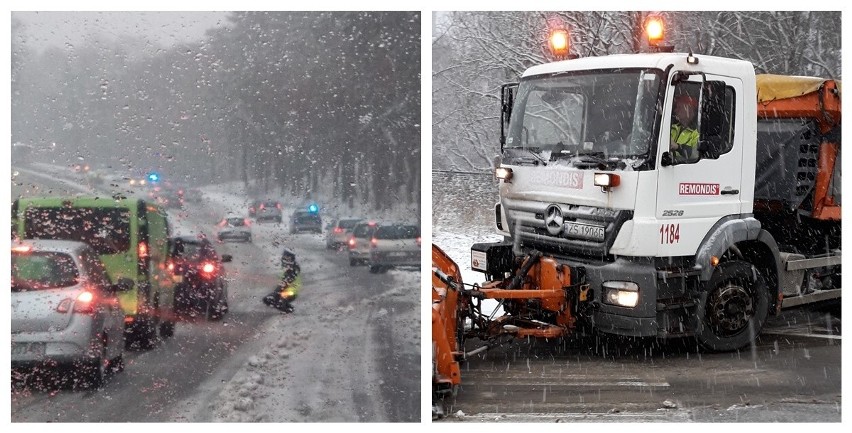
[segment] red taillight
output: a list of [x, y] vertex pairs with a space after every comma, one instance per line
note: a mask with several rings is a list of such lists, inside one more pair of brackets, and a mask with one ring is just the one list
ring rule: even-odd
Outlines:
[[373, 237], [372, 239], [371, 237], [371, 246], [376, 249], [378, 242], [377, 238]]
[[334, 233], [337, 234], [343, 233], [344, 231], [343, 229], [339, 227], [335, 227], [334, 229]]
[[226, 220], [222, 220], [218, 225], [220, 227], [225, 227], [227, 225], [227, 221]]
[[167, 270], [172, 273], [174, 272], [175, 268], [175, 264], [173, 261], [169, 260], [167, 263]]
[[416, 239], [417, 245], [420, 246], [421, 246], [421, 237], [418, 236]]
[[147, 258], [148, 256], [148, 248], [146, 243], [144, 242], [140, 242], [138, 246], [138, 254], [140, 258]]
[[263, 204], [261, 204], [259, 208], [261, 210], [265, 208], [265, 205]]
[[348, 243], [350, 249], [354, 249], [356, 244], [356, 242], [354, 236], [349, 238]]
[[200, 266], [201, 274], [202, 276], [206, 278], [212, 278], [215, 274], [216, 270], [216, 266], [214, 263], [210, 262], [205, 262]]
[[279, 209], [283, 208], [281, 207], [283, 206], [279, 203], [275, 205], [277, 206], [276, 207]]
[[245, 220], [244, 218], [244, 222], [246, 226], [249, 226], [250, 225], [250, 221], [247, 217]]
[[87, 290], [80, 293], [75, 300], [68, 298], [62, 300], [57, 306], [56, 310], [61, 313], [67, 313], [71, 308], [73, 303], [73, 311], [79, 313], [90, 313], [94, 312], [95, 302], [95, 297], [93, 292]]

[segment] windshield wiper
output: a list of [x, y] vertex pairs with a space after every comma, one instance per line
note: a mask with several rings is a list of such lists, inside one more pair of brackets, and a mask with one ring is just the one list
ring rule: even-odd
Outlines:
[[539, 165], [539, 163], [545, 166], [548, 164], [536, 151], [539, 149], [535, 148], [526, 148], [516, 147], [514, 148], [506, 148], [506, 150], [523, 150], [535, 157], [535, 159], [518, 156], [512, 156], [512, 160], [518, 163], [530, 163], [533, 165]]
[[591, 152], [587, 153], [581, 153], [577, 155], [577, 160], [573, 163], [581, 165], [594, 165], [602, 169], [608, 169], [610, 165], [612, 165], [620, 161], [617, 159], [605, 159], [605, 154], [602, 152]]

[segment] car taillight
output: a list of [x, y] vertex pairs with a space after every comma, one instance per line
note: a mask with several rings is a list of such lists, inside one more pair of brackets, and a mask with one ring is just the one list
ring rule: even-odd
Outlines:
[[421, 237], [418, 236], [416, 239], [417, 245], [420, 246], [421, 246]]
[[244, 222], [245, 226], [250, 226], [250, 221], [247, 217], [245, 220], [244, 218]]
[[348, 244], [350, 249], [354, 249], [356, 244], [356, 242], [354, 236], [352, 237], [350, 237], [349, 241], [348, 239]]
[[144, 242], [140, 242], [138, 246], [138, 256], [141, 258], [147, 258], [148, 256], [148, 248], [146, 243]]
[[215, 276], [216, 270], [216, 265], [211, 262], [205, 262], [200, 265], [201, 275], [206, 278], [211, 278]]
[[87, 290], [82, 292], [73, 300], [70, 298], [63, 299], [57, 306], [56, 311], [62, 313], [66, 313], [73, 307], [73, 311], [79, 313], [90, 313], [94, 312], [95, 306], [95, 294], [91, 291]]
[[282, 209], [282, 205], [279, 203], [277, 204], [276, 205], [276, 206], [279, 210]]
[[263, 205], [262, 203], [259, 207], [260, 210], [264, 209], [265, 207], [264, 203]]
[[343, 233], [344, 231], [343, 229], [339, 227], [335, 227], [334, 229], [334, 233], [337, 234]]
[[378, 242], [377, 238], [373, 237], [372, 239], [371, 237], [371, 247], [376, 249]]
[[176, 267], [174, 261], [170, 260], [168, 260], [167, 265], [167, 269], [170, 273], [174, 273]]
[[226, 220], [222, 220], [218, 225], [220, 227], [225, 227], [227, 225], [227, 221]]

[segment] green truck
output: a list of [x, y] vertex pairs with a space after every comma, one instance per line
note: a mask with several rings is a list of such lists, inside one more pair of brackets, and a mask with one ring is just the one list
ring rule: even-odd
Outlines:
[[19, 238], [32, 239], [61, 239], [87, 242], [99, 254], [112, 281], [125, 277], [134, 281], [133, 289], [119, 294], [119, 301], [125, 313], [125, 330], [128, 345], [137, 344], [142, 347], [152, 347], [158, 336], [169, 337], [173, 334], [175, 325], [174, 302], [174, 286], [167, 272], [168, 244], [170, 229], [166, 212], [159, 205], [139, 198], [80, 196], [76, 197], [43, 197], [21, 198], [14, 201], [12, 210], [15, 235]]

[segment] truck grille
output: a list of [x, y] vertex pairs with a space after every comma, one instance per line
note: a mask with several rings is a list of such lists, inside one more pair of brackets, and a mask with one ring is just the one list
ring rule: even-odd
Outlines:
[[[502, 203], [505, 208], [509, 226], [522, 251], [534, 249], [557, 256], [579, 255], [610, 261], [609, 250], [624, 222], [632, 219], [633, 211], [556, 203], [529, 202], [504, 199]], [[558, 229], [560, 217], [562, 222], [561, 229]]]

